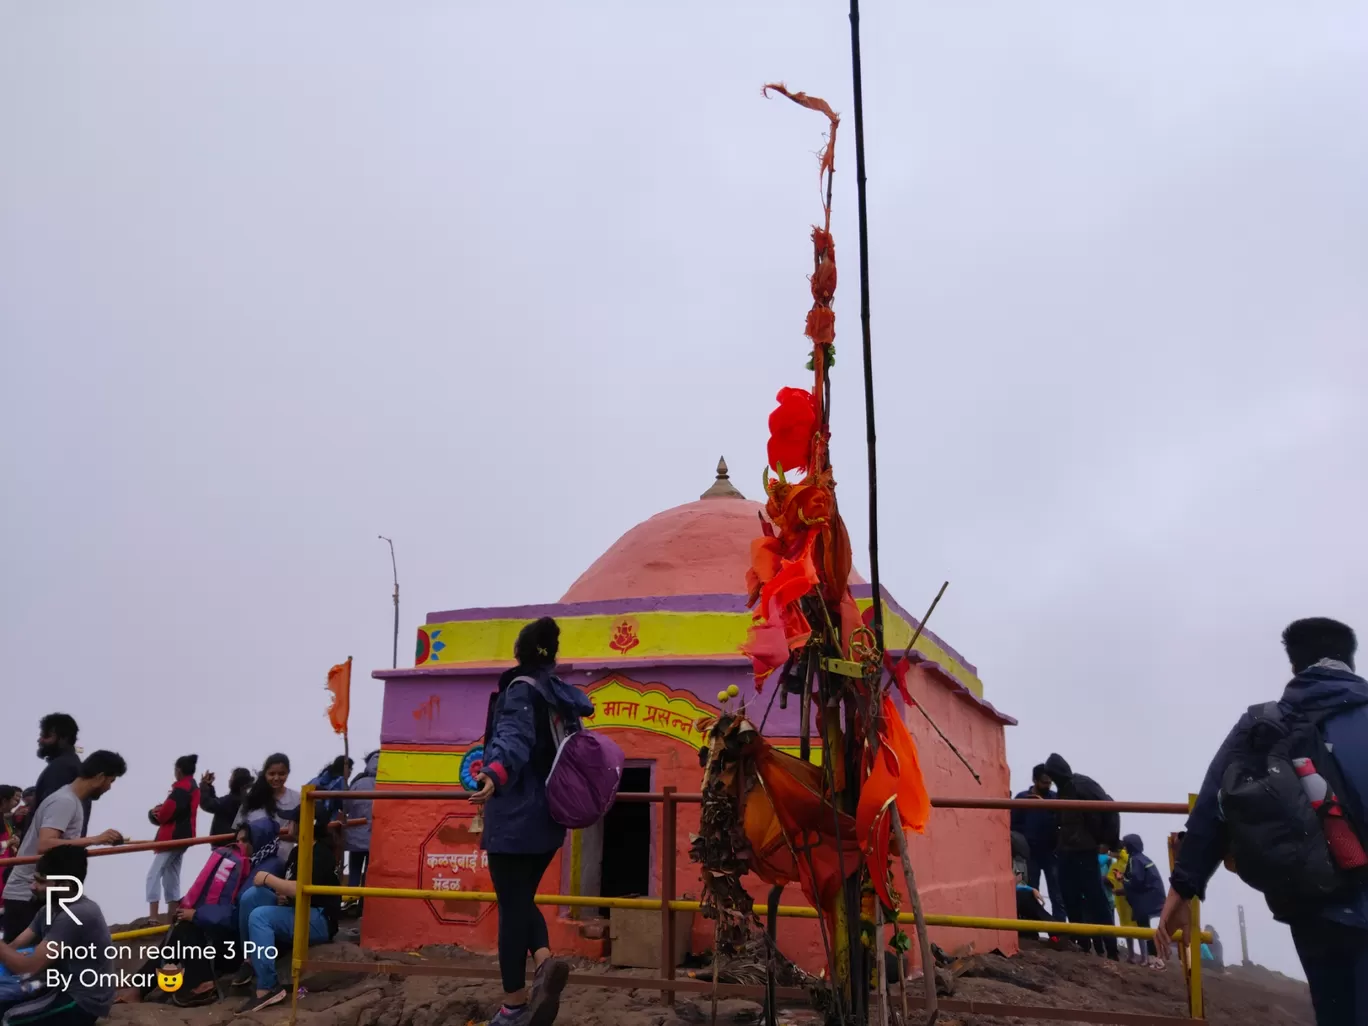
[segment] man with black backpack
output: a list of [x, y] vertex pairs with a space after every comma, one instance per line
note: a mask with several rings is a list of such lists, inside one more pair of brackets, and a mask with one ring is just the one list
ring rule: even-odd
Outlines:
[[1212, 760], [1189, 820], [1157, 931], [1159, 950], [1166, 950], [1171, 932], [1189, 925], [1189, 900], [1204, 897], [1206, 884], [1224, 859], [1229, 859], [1243, 880], [1262, 892], [1276, 920], [1289, 924], [1310, 988], [1318, 1026], [1358, 1026], [1368, 1020], [1368, 855], [1362, 842], [1368, 785], [1368, 683], [1352, 671], [1357, 639], [1350, 627], [1325, 617], [1294, 621], [1281, 636], [1294, 673], [1280, 700], [1249, 708]]

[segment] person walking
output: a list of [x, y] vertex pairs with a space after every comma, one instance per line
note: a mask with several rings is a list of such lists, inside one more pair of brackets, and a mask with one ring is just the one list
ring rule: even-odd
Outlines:
[[[542, 618], [523, 627], [514, 645], [515, 667], [504, 672], [489, 702], [484, 739], [484, 761], [470, 802], [482, 807], [484, 819], [481, 846], [487, 853], [498, 909], [498, 954], [505, 1000], [488, 1026], [551, 1026], [569, 973], [568, 963], [552, 956], [545, 920], [533, 900], [542, 877], [565, 838], [565, 829], [551, 818], [546, 795], [546, 781], [556, 756], [550, 718], [554, 712], [573, 733], [582, 717], [592, 715], [594, 706], [582, 692], [554, 676], [560, 629], [552, 618]], [[526, 957], [531, 953], [536, 968], [530, 992], [526, 986]]]
[[[1043, 806], [1039, 811], [1013, 810], [1010, 818], [1012, 831], [1019, 832], [1026, 839], [1030, 852], [1025, 880], [1031, 889], [1038, 891], [1043, 876], [1052, 911], [1056, 919], [1063, 920], [1066, 914], [1058, 875], [1057, 844], [1059, 828], [1058, 816]], [[1044, 764], [1037, 764], [1032, 771], [1032, 786], [1016, 795], [1016, 799], [1032, 799], [1047, 800], [1057, 797]]]
[[[1114, 918], [1097, 857], [1119, 847], [1120, 814], [1109, 811], [1059, 811], [1058, 859], [1060, 880], [1069, 921], [1079, 923], [1110, 924]], [[1059, 798], [1065, 800], [1110, 801], [1110, 797], [1095, 780], [1074, 772], [1068, 762], [1058, 754], [1051, 754], [1044, 764], [1047, 776], [1057, 789]], [[1085, 951], [1090, 949], [1115, 961], [1120, 961], [1116, 937], [1083, 938], [1081, 944]]]
[[[1293, 675], [1277, 702], [1252, 707], [1239, 720], [1213, 757], [1189, 818], [1155, 934], [1159, 949], [1165, 951], [1174, 931], [1189, 926], [1191, 898], [1204, 898], [1208, 881], [1228, 855], [1239, 874], [1254, 886], [1255, 870], [1266, 871], [1257, 882], [1275, 918], [1288, 925], [1309, 986], [1318, 1026], [1357, 1026], [1368, 1021], [1368, 881], [1343, 869], [1364, 859], [1364, 838], [1356, 835], [1368, 811], [1368, 682], [1353, 671], [1357, 642], [1353, 629], [1337, 620], [1316, 617], [1294, 621], [1283, 632], [1282, 641]], [[1266, 742], [1280, 733], [1291, 742], [1305, 742], [1306, 765], [1278, 775], [1295, 777], [1288, 789], [1273, 784], [1274, 752]], [[1245, 819], [1255, 806], [1232, 801], [1232, 790], [1244, 797], [1244, 783], [1263, 771], [1257, 790], [1284, 799], [1280, 807], [1256, 806], [1270, 818], [1266, 824]], [[1312, 846], [1279, 844], [1288, 826], [1304, 841], [1308, 827], [1319, 833], [1314, 867]], [[1315, 812], [1306, 792], [1314, 781], [1322, 789], [1321, 812]], [[1289, 823], [1278, 817], [1289, 812], [1302, 818]], [[1305, 881], [1314, 868], [1317, 875], [1315, 888]], [[1343, 815], [1333, 815], [1331, 798]], [[1335, 879], [1338, 886], [1320, 886]]]
[[[155, 838], [158, 842], [187, 839], [195, 836], [200, 794], [194, 776], [197, 765], [197, 755], [181, 756], [174, 765], [175, 781], [163, 803], [149, 810], [149, 821], [158, 828]], [[168, 911], [168, 922], [174, 922], [182, 895], [181, 876], [184, 847], [156, 851], [146, 878], [146, 895], [149, 906], [148, 924], [157, 925], [160, 900], [164, 895]]]

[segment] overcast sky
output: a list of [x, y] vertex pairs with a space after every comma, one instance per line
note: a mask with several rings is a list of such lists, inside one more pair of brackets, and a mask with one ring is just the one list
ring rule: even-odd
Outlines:
[[[377, 747], [380, 689], [365, 673], [391, 661], [390, 565], [380, 531], [396, 538], [403, 597], [400, 660], [428, 609], [553, 600], [618, 535], [652, 513], [698, 496], [724, 453], [742, 490], [756, 497], [774, 392], [806, 381], [803, 327], [822, 118], [759, 93], [773, 79], [824, 97], [847, 116], [837, 158], [834, 230], [840, 267], [833, 456], [856, 549], [867, 544], [848, 27], [842, 3], [294, 4], [21, 3], [0, 2], [0, 475], [0, 664], [5, 678], [0, 780], [31, 784], [37, 718], [59, 708], [79, 718], [82, 746], [121, 749], [132, 767], [92, 820], [142, 838], [183, 752], [220, 773], [284, 748], [300, 785], [339, 748], [323, 720], [325, 670], [350, 653], [359, 666], [352, 724], [356, 751]], [[866, 2], [864, 45], [870, 244], [885, 584], [913, 611], [952, 581], [932, 626], [979, 667], [989, 699], [1022, 721], [1007, 738], [1016, 789], [1052, 749], [1121, 799], [1184, 800], [1236, 714], [1286, 683], [1277, 633], [1293, 617], [1330, 614], [1365, 628], [1368, 317], [1368, 18], [1361, 3]], [[1254, 959], [1297, 972], [1292, 944], [1255, 895], [1223, 872], [1206, 909], [1238, 959], [1236, 903], [1246, 904]], [[139, 910], [144, 863], [101, 859], [94, 885], [114, 918]], [[1127, 816], [1157, 851], [1172, 823]]]

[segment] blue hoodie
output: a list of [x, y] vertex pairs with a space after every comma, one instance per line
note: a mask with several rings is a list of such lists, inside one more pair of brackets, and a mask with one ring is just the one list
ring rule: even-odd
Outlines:
[[1162, 910], [1166, 895], [1162, 876], [1155, 862], [1144, 852], [1142, 839], [1138, 835], [1130, 834], [1123, 837], [1122, 844], [1130, 856], [1122, 882], [1124, 894], [1135, 919], [1152, 919], [1158, 916]]
[[[564, 844], [565, 828], [551, 820], [544, 785], [556, 754], [547, 711], [552, 703], [575, 730], [580, 718], [594, 714], [594, 705], [581, 690], [560, 680], [548, 669], [537, 671], [514, 667], [500, 676], [498, 692], [491, 697], [485, 735], [483, 771], [495, 781], [496, 790], [485, 806], [481, 847], [493, 854], [542, 854], [555, 851]], [[520, 678], [535, 678], [535, 684]]]
[[[1287, 686], [1279, 702], [1285, 708], [1306, 714], [1339, 709], [1321, 725], [1327, 745], [1331, 748], [1348, 792], [1340, 797], [1354, 822], [1363, 823], [1368, 791], [1368, 683], [1340, 663], [1325, 660], [1297, 674]], [[1197, 800], [1187, 822], [1187, 831], [1171, 881], [1173, 887], [1183, 898], [1204, 897], [1205, 886], [1225, 855], [1225, 836], [1219, 808], [1219, 789], [1235, 742], [1246, 727], [1247, 713], [1230, 733], [1210, 765]], [[1346, 897], [1309, 910], [1308, 918], [1320, 917], [1368, 931], [1368, 889], [1361, 888]]]

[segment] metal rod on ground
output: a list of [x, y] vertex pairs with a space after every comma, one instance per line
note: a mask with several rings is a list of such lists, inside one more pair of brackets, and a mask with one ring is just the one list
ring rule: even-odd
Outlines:
[[935, 1024], [937, 1017], [936, 968], [919, 893], [916, 883], [905, 834], [896, 804], [889, 809], [892, 820], [892, 831], [897, 840], [906, 885], [913, 910], [915, 925], [918, 935], [922, 963], [925, 993], [925, 1006], [928, 1024]]
[[711, 998], [711, 1026], [717, 1026], [718, 1012], [720, 973], [720, 917], [715, 921], [712, 983]]
[[1241, 904], [1238, 908], [1238, 917], [1240, 933], [1242, 958], [1242, 965], [1246, 966], [1250, 965], [1249, 951], [1248, 947], [1244, 909]]
[[875, 903], [875, 941], [874, 948], [878, 962], [878, 974], [880, 1026], [889, 1026], [887, 957], [884, 939], [884, 927], [883, 904], [876, 896]]
[[767, 982], [766, 1007], [766, 1026], [777, 1026], [776, 972], [777, 968], [777, 927], [779, 902], [783, 890], [782, 886], [772, 886], [768, 894], [766, 926], [767, 946], [767, 965], [766, 978]]

